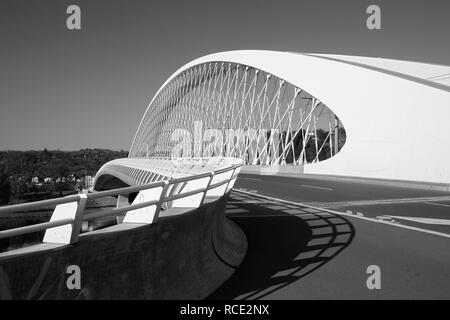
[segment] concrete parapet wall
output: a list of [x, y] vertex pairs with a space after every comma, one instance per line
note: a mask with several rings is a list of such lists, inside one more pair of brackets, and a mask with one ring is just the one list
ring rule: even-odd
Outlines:
[[[63, 245], [41, 244], [0, 256], [0, 298], [6, 299], [204, 299], [231, 276], [244, 257], [247, 249], [246, 237], [239, 227], [225, 217], [224, 211], [227, 195], [220, 199], [206, 203], [198, 209], [186, 210], [180, 215], [163, 217], [156, 224], [146, 225], [130, 224], [124, 223], [81, 235], [78, 243], [71, 245]], [[71, 274], [66, 271], [70, 265], [80, 266], [81, 288], [70, 290], [66, 284]]]

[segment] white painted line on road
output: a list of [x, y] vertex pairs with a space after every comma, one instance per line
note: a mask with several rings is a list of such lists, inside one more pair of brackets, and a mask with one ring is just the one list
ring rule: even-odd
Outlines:
[[333, 189], [329, 188], [315, 186], [307, 185], [300, 185], [303, 187], [317, 189], [325, 190], [329, 191], [333, 191]]
[[399, 224], [401, 224], [401, 222], [394, 220], [392, 216], [387, 216], [383, 215], [381, 216], [377, 216], [375, 217], [377, 220], [388, 221], [392, 223]]
[[388, 216], [390, 217], [398, 219], [401, 219], [418, 223], [436, 225], [450, 225], [450, 220], [446, 219], [427, 218], [421, 217], [414, 217], [396, 216]]
[[450, 207], [450, 205], [446, 204], [437, 203], [425, 202], [424, 203], [426, 204], [438, 206]]
[[358, 216], [344, 212], [341, 212], [333, 210], [318, 207], [314, 207], [309, 205], [281, 199], [262, 195], [260, 194], [256, 194], [244, 191], [236, 191], [236, 192], [267, 199], [300, 206], [313, 209], [318, 210], [338, 215], [353, 217], [354, 218], [387, 225], [420, 232], [430, 234], [447, 238], [450, 238], [450, 234], [448, 234], [431, 230], [416, 227], [404, 225], [394, 222], [388, 221], [372, 218]]
[[[241, 201], [227, 201], [227, 204], [234, 205], [238, 205], [244, 203]], [[245, 201], [245, 204], [260, 204], [263, 202], [259, 201]], [[274, 204], [274, 202], [270, 201], [271, 202], [266, 202], [269, 204]]]
[[423, 203], [433, 201], [450, 201], [450, 197], [447, 196], [443, 197], [437, 197], [415, 198], [407, 198], [391, 199], [369, 200], [346, 201], [338, 202], [331, 202], [323, 203], [323, 206], [328, 207], [333, 207], [356, 206], [379, 205], [397, 204], [408, 203]]
[[376, 216], [376, 219], [387, 220], [393, 220], [392, 217], [383, 215], [381, 216]]

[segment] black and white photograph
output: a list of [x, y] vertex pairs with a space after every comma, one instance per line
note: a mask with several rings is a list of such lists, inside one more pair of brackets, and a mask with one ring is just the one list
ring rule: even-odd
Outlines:
[[0, 300], [145, 300], [156, 306], [163, 300], [176, 301], [165, 306], [167, 319], [211, 319], [238, 316], [256, 319], [277, 316], [283, 303], [297, 309], [317, 300], [450, 300], [450, 0], [383, 0], [263, 0], [165, 0], [1, 0], [0, 5]]

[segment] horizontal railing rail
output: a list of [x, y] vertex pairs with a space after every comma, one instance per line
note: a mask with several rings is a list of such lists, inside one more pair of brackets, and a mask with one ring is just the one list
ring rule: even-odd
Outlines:
[[87, 194], [88, 199], [95, 199], [110, 196], [115, 196], [119, 194], [128, 194], [138, 192], [142, 190], [154, 188], [166, 185], [164, 181], [159, 181], [161, 182], [156, 182], [140, 186], [136, 186], [120, 188], [111, 190], [101, 191]]
[[73, 223], [74, 219], [70, 218], [66, 218], [68, 219], [64, 219], [53, 221], [35, 224], [16, 228], [2, 231], [0, 231], [0, 239], [12, 237], [42, 231], [46, 230], [49, 228], [56, 227]]
[[214, 184], [211, 184], [209, 187], [209, 189], [213, 189], [224, 185], [228, 183], [228, 181], [224, 180], [225, 181], [218, 182]]
[[[9, 238], [26, 234], [45, 231], [43, 242], [61, 243], [68, 244], [77, 242], [82, 223], [105, 217], [125, 215], [123, 222], [146, 223], [156, 223], [162, 210], [179, 207], [191, 208], [200, 206], [208, 195], [219, 197], [230, 191], [243, 164], [241, 160], [237, 164], [229, 165], [215, 170], [142, 185], [126, 187], [84, 194], [72, 195], [66, 197], [21, 204], [12, 205], [0, 208], [0, 214], [31, 211], [44, 207], [55, 207], [50, 221], [41, 223], [18, 227], [0, 231], [0, 239]], [[117, 197], [116, 207], [104, 209], [86, 214], [86, 200], [103, 198], [105, 197]], [[137, 194], [132, 203], [128, 203], [131, 194]], [[219, 179], [224, 174], [225, 178]], [[165, 158], [158, 158], [159, 161]]]
[[37, 208], [45, 207], [49, 207], [70, 202], [77, 201], [80, 197], [77, 195], [71, 195], [65, 197], [38, 201], [27, 203], [18, 204], [0, 207], [0, 214], [14, 213], [17, 212], [29, 211], [33, 210]]
[[139, 209], [158, 204], [160, 202], [155, 200], [154, 200], [152, 201], [143, 202], [141, 203], [132, 205], [125, 207], [110, 209], [105, 210], [97, 212], [87, 214], [83, 215], [82, 221], [90, 221], [99, 218], [114, 215], [116, 215], [127, 212], [127, 211]]

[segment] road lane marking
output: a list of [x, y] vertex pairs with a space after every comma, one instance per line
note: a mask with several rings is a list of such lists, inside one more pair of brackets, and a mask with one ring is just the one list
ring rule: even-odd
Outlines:
[[272, 197], [266, 196], [260, 194], [256, 194], [244, 191], [234, 190], [238, 193], [242, 193], [243, 194], [261, 198], [269, 199], [269, 200], [282, 202], [312, 209], [319, 210], [330, 213], [338, 215], [351, 217], [376, 223], [383, 224], [405, 229], [416, 231], [429, 234], [435, 235], [447, 238], [450, 238], [450, 234], [435, 231], [401, 224], [397, 222], [387, 221], [379, 219], [362, 216], [353, 215], [353, 214], [324, 208], [316, 207], [304, 204]]
[[418, 223], [436, 225], [450, 225], [450, 220], [446, 219], [427, 218], [421, 217], [415, 217], [395, 216], [386, 216], [389, 217], [395, 218], [397, 219], [410, 221]]
[[[371, 200], [367, 200], [347, 201], [337, 202], [309, 203], [315, 205], [319, 205], [322, 207], [334, 207], [355, 206], [380, 205], [394, 204], [411, 203], [428, 203], [428, 201], [430, 205], [432, 200], [433, 202], [440, 201], [450, 201], [450, 197], [446, 196], [436, 196], [438, 197], [410, 198], [387, 199]], [[439, 204], [445, 206], [450, 206], [450, 205]]]
[[383, 215], [379, 216], [376, 216], [375, 219], [383, 221], [388, 221], [388, 222], [397, 224], [401, 224], [401, 222], [397, 221], [391, 216], [388, 216]]
[[393, 220], [393, 218], [389, 216], [382, 215], [380, 216], [376, 216], [376, 219], [387, 220]]
[[311, 188], [324, 190], [333, 191], [333, 189], [324, 187], [313, 186], [309, 185], [301, 185], [302, 187]]
[[426, 204], [438, 206], [450, 207], [450, 205], [446, 204], [437, 203], [425, 202], [424, 203]]

